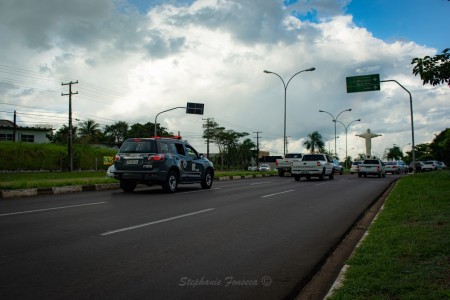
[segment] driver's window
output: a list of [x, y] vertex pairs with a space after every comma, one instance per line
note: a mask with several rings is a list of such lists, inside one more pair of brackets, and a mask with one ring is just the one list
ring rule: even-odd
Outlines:
[[186, 145], [186, 152], [187, 156], [189, 156], [195, 159], [198, 158], [197, 152], [191, 147]]

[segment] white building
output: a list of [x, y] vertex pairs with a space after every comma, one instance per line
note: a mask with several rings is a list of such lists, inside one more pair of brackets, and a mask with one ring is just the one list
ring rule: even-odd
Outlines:
[[[52, 128], [28, 127], [15, 126], [15, 131], [14, 128], [14, 123], [10, 121], [6, 120], [0, 120], [0, 141], [12, 141], [14, 140], [19, 142], [42, 143], [48, 143], [49, 141], [46, 135], [52, 133]], [[15, 140], [13, 137], [15, 133]]]

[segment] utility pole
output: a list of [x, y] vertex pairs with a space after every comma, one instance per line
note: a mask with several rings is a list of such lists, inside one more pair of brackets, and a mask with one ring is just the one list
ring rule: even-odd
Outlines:
[[16, 110], [14, 110], [13, 128], [13, 137], [12, 141], [15, 142], [16, 140]]
[[210, 152], [209, 150], [210, 136], [210, 131], [211, 120], [214, 120], [214, 118], [202, 118], [202, 120], [206, 120], [206, 130], [207, 148], [207, 152], [206, 156], [209, 160], [209, 156]]
[[260, 138], [259, 133], [263, 133], [260, 131], [256, 131], [258, 132], [254, 132], [252, 133], [256, 133], [257, 136], [253, 138], [256, 138], [257, 140], [257, 155], [256, 160], [257, 170], [259, 167], [259, 151], [260, 153], [259, 148], [259, 140]]
[[78, 80], [74, 82], [72, 81], [71, 81], [67, 83], [63, 83], [60, 85], [69, 85], [69, 93], [66, 94], [62, 93], [61, 96], [69, 96], [69, 117], [68, 138], [68, 146], [69, 166], [69, 172], [73, 172], [73, 161], [72, 140], [73, 129], [72, 122], [72, 95], [74, 94], [78, 94], [78, 90], [77, 92], [72, 92], [72, 85], [74, 84], [78, 84]]

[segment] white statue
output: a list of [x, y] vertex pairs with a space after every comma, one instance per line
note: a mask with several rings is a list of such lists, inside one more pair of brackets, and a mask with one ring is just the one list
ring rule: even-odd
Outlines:
[[367, 132], [362, 134], [358, 134], [355, 136], [361, 137], [365, 139], [366, 153], [366, 157], [370, 157], [371, 155], [371, 139], [382, 135], [380, 134], [376, 134], [371, 132], [370, 129], [367, 129]]

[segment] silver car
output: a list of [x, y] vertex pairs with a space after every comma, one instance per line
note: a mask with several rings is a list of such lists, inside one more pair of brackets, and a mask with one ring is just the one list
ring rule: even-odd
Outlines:
[[396, 161], [389, 161], [385, 163], [385, 172], [388, 173], [395, 174], [408, 173], [409, 169], [408, 165], [406, 165], [406, 163], [400, 160]]

